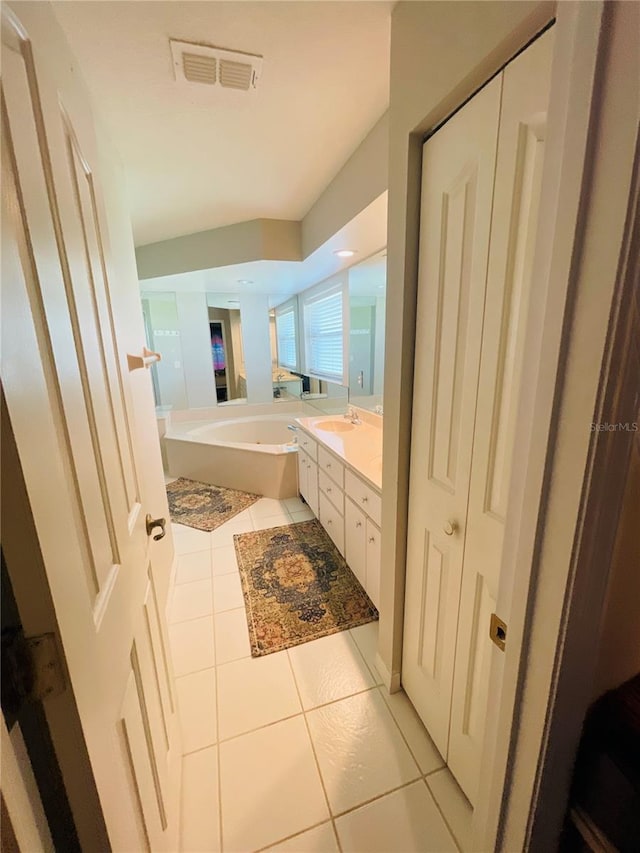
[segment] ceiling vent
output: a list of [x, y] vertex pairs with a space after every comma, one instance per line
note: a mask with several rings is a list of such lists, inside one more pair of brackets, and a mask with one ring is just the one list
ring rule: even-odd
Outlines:
[[243, 91], [255, 91], [262, 69], [262, 56], [170, 39], [170, 43], [177, 81], [189, 84], [216, 86]]

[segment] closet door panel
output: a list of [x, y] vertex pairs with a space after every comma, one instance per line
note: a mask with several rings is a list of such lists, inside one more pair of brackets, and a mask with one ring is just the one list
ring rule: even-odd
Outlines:
[[448, 761], [456, 778], [472, 803], [476, 796], [488, 696], [487, 689], [491, 654], [501, 654], [489, 639], [489, 619], [496, 606], [512, 457], [517, 444], [515, 417], [520, 391], [524, 331], [532, 284], [531, 267], [537, 224], [553, 39], [553, 31], [548, 32], [505, 68], [499, 134], [484, 321], [469, 498]]
[[447, 751], [464, 540], [480, 352], [502, 77], [495, 78], [424, 145], [423, 156], [419, 281], [415, 366], [403, 668], [403, 684], [439, 749], [446, 757]]

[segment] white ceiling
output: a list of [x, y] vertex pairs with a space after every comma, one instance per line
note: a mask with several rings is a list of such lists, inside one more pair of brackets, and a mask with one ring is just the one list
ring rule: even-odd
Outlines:
[[[301, 219], [388, 106], [389, 45], [391, 2], [242, 2], [187, 2], [129, 2], [58, 0], [52, 4], [71, 44], [103, 120], [124, 161], [127, 174], [135, 242], [139, 245], [256, 218]], [[169, 41], [170, 36], [264, 55], [264, 63], [258, 90], [252, 94], [205, 86], [186, 86], [175, 83]]]
[[[140, 280], [141, 293], [184, 292], [205, 292], [210, 295], [209, 304], [221, 307], [237, 307], [228, 304], [229, 299], [235, 300], [242, 291], [268, 295], [270, 308], [276, 306], [291, 296], [350, 267], [350, 280], [355, 279], [359, 294], [371, 293], [373, 284], [384, 284], [386, 277], [386, 251], [381, 249], [386, 245], [387, 223], [387, 191], [363, 210], [325, 243], [303, 261], [258, 261]], [[355, 250], [356, 254], [350, 258], [339, 258], [334, 252], [346, 248]]]

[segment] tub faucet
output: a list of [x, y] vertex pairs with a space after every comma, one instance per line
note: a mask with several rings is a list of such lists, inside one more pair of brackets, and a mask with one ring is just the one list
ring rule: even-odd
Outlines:
[[293, 424], [288, 424], [286, 428], [292, 431], [298, 431], [299, 429], [299, 427]]

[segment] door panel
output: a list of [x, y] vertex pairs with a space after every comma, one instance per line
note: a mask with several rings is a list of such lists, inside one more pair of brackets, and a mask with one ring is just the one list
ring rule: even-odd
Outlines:
[[500, 76], [491, 82], [424, 145], [423, 156], [419, 282], [410, 481], [406, 594], [402, 681], [441, 754], [447, 755], [458, 612], [480, 350], [501, 90]]
[[7, 8], [3, 12], [2, 143], [3, 353], [3, 385], [60, 630], [60, 636], [113, 850], [177, 849], [180, 747], [166, 648], [166, 629], [157, 598], [142, 502], [121, 357], [117, 347], [116, 322], [107, 275], [108, 261], [99, 218], [90, 113], [75, 88], [59, 92], [45, 66], [39, 66], [29, 36]]
[[500, 576], [503, 535], [508, 499], [512, 456], [516, 447], [515, 418], [519, 396], [525, 325], [532, 285], [531, 267], [537, 224], [553, 39], [553, 31], [547, 32], [505, 69], [499, 135], [484, 322], [467, 525], [448, 761], [453, 772], [472, 804], [475, 800], [478, 784], [491, 654], [501, 654], [490, 642], [488, 627], [491, 613], [495, 610]]

